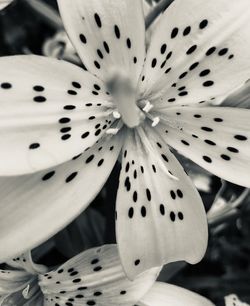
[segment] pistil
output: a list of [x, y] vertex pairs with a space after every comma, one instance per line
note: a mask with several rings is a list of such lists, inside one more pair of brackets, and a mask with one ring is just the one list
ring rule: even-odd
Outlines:
[[133, 128], [139, 126], [141, 122], [145, 119], [145, 116], [141, 109], [138, 107], [136, 102], [137, 96], [136, 88], [130, 79], [128, 75], [122, 71], [114, 70], [111, 75], [107, 84], [107, 88], [113, 97], [115, 103], [118, 109], [113, 114], [115, 118], [120, 115], [123, 121], [129, 128]]

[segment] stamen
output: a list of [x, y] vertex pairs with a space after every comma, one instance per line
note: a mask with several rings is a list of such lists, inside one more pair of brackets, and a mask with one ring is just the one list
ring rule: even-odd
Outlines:
[[158, 117], [151, 116], [153, 115], [149, 113], [153, 108], [155, 106], [151, 104], [150, 101], [146, 100], [143, 99], [143, 100], [138, 101], [138, 104], [139, 106], [142, 110], [146, 117], [152, 121], [152, 127], [154, 127], [158, 125], [160, 121], [160, 117], [156, 116]]
[[154, 127], [158, 125], [160, 121], [160, 118], [159, 117], [155, 117], [153, 120], [152, 127]]
[[121, 120], [117, 123], [116, 127], [107, 129], [106, 132], [106, 134], [111, 135], [116, 135], [120, 130], [123, 126], [123, 122]]
[[119, 129], [117, 128], [111, 128], [107, 130], [106, 133], [106, 134], [111, 135], [116, 135], [119, 131]]
[[146, 117], [148, 117], [152, 122], [151, 126], [154, 127], [156, 127], [160, 122], [160, 117], [156, 116], [158, 117], [153, 117], [150, 113], [146, 113]]
[[153, 105], [148, 101], [147, 100], [146, 104], [142, 110], [147, 113], [149, 113], [149, 112], [153, 107]]
[[114, 111], [113, 113], [113, 117], [116, 119], [120, 119], [121, 117], [120, 113], [118, 111]]

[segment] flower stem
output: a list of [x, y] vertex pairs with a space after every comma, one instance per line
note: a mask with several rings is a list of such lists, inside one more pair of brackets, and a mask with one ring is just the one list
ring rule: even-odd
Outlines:
[[242, 204], [245, 199], [249, 196], [250, 190], [250, 189], [246, 188], [237, 199], [233, 202], [231, 204], [233, 208], [236, 208]]
[[35, 12], [39, 14], [41, 18], [43, 18], [46, 22], [48, 24], [52, 27], [57, 31], [63, 29], [63, 25], [60, 17], [56, 11], [52, 7], [45, 3], [40, 1], [41, 0], [24, 0]]
[[150, 26], [161, 13], [175, 0], [161, 0], [153, 9], [146, 17], [145, 22], [146, 29], [148, 29]]

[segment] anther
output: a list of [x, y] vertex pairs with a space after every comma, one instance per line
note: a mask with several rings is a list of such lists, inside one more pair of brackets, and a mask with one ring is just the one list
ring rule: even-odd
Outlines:
[[116, 135], [123, 126], [123, 122], [121, 120], [117, 123], [116, 127], [107, 129], [106, 132], [106, 134], [111, 135]]
[[153, 120], [152, 125], [152, 127], [154, 127], [158, 125], [160, 121], [160, 118], [159, 117], [155, 117]]
[[160, 119], [157, 115], [157, 117], [153, 117], [150, 113], [146, 113], [146, 118], [147, 116], [149, 120], [150, 119], [152, 122], [151, 126], [154, 127], [155, 127], [160, 123]]
[[111, 128], [107, 130], [106, 129], [106, 134], [111, 135], [116, 135], [119, 131], [119, 129], [117, 128]]
[[121, 117], [120, 113], [117, 111], [115, 111], [112, 113], [114, 118], [116, 119], [120, 119]]
[[147, 113], [153, 108], [153, 106], [148, 100], [147, 102], [143, 109], [142, 110]]

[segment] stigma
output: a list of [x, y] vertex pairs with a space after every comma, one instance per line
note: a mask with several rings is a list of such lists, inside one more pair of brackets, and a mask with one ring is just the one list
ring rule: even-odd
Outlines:
[[137, 92], [136, 88], [130, 79], [128, 75], [124, 72], [116, 69], [117, 70], [113, 70], [106, 85], [108, 90], [112, 96], [117, 109], [114, 113], [116, 117], [120, 116], [124, 124], [130, 128], [134, 128], [140, 125], [143, 120], [145, 119], [145, 115], [143, 111], [137, 106]]

